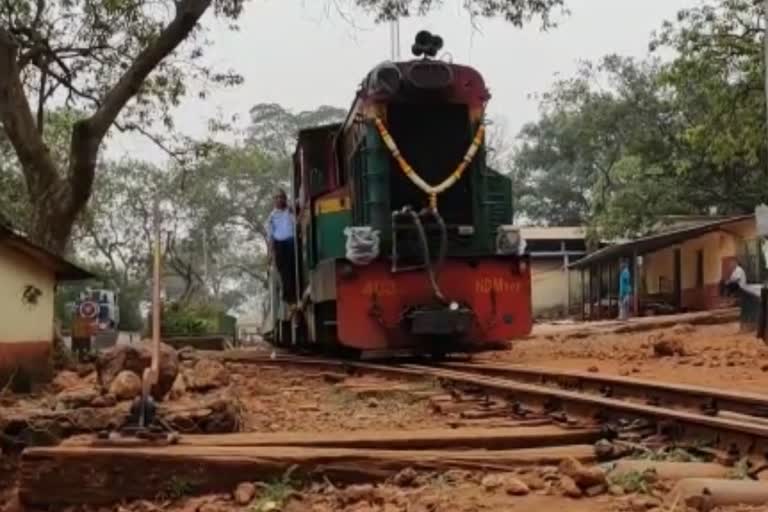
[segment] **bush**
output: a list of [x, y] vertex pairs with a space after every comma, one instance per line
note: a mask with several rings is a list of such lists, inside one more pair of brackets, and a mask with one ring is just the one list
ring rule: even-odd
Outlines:
[[216, 327], [216, 319], [219, 313], [206, 307], [188, 307], [184, 308], [173, 303], [164, 309], [162, 321], [162, 332], [166, 335], [201, 335], [211, 333]]

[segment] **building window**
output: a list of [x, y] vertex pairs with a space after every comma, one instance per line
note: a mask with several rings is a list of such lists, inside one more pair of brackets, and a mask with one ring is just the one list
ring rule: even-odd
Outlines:
[[696, 286], [700, 288], [704, 286], [704, 257], [703, 250], [697, 250], [696, 267]]

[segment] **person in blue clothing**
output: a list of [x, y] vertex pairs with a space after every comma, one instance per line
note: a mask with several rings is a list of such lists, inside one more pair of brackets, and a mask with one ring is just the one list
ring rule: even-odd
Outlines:
[[621, 269], [619, 277], [619, 319], [624, 320], [628, 319], [629, 313], [630, 303], [632, 295], [632, 290], [630, 273], [627, 262], [623, 261], [621, 265]]
[[287, 202], [286, 193], [282, 190], [278, 190], [274, 198], [274, 209], [269, 215], [267, 223], [268, 247], [270, 259], [274, 259], [282, 284], [283, 300], [289, 304], [294, 304], [296, 300], [295, 293], [294, 228], [295, 220], [293, 212]]

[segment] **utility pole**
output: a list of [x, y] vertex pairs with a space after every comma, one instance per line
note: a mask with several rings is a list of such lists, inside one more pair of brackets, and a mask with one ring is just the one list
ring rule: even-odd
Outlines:
[[768, 0], [764, 0], [763, 26], [764, 32], [763, 48], [764, 70], [764, 93], [766, 100], [766, 136], [768, 139]]
[[[400, 59], [400, 28], [399, 19], [395, 19], [390, 22], [390, 57], [392, 61], [396, 61]], [[768, 3], [768, 0], [765, 1]]]
[[207, 234], [207, 230], [204, 229], [202, 234], [203, 252], [203, 281], [204, 279], [203, 288], [207, 296], [208, 291], [209, 275], [208, 252]]

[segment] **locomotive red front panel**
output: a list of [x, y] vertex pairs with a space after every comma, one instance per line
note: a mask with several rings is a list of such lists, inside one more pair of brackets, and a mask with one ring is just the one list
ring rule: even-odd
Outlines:
[[[401, 318], [408, 307], [436, 304], [425, 270], [393, 273], [388, 262], [377, 261], [365, 266], [357, 267], [341, 264], [337, 266], [337, 325], [339, 342], [344, 345], [365, 350], [378, 350], [414, 347], [414, 338], [401, 328]], [[475, 316], [472, 329], [460, 342], [474, 346], [490, 345], [530, 334], [532, 324], [529, 264], [525, 259], [490, 258], [481, 261], [445, 260], [439, 271], [439, 286], [448, 301], [454, 301], [471, 309]]]

